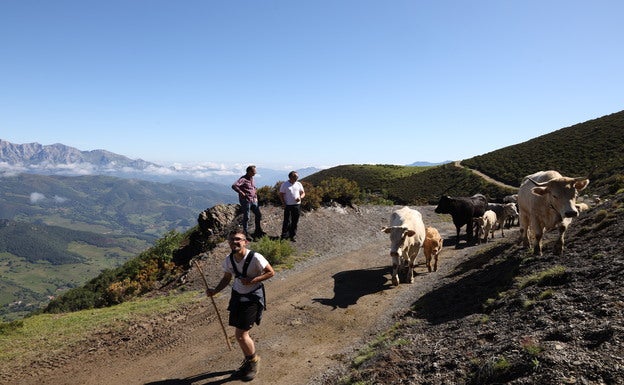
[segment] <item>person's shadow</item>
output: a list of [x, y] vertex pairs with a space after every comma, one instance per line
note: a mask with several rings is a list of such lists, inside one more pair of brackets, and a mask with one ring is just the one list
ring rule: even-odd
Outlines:
[[223, 384], [234, 381], [238, 381], [238, 379], [230, 377], [233, 372], [234, 374], [234, 369], [229, 371], [225, 371], [208, 373], [204, 373], [197, 375], [185, 378], [177, 379], [169, 379], [146, 383], [143, 385], [191, 385], [196, 383], [199, 381], [208, 380], [212, 378], [217, 378], [222, 376], [229, 375], [225, 378], [217, 379], [213, 381], [202, 383], [202, 385], [214, 385]]
[[359, 299], [364, 296], [380, 292], [391, 288], [389, 281], [384, 275], [391, 273], [391, 267], [379, 267], [370, 269], [343, 271], [333, 275], [334, 281], [334, 298], [314, 298], [313, 301], [329, 306], [333, 306], [333, 309], [340, 308], [346, 308], [351, 305], [355, 305]]

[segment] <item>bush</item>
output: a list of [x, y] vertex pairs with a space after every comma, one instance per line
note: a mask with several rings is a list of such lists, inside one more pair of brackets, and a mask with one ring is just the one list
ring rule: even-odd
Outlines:
[[279, 198], [279, 187], [281, 184], [281, 182], [277, 182], [273, 187], [268, 186], [264, 186], [258, 189], [257, 190], [258, 202], [260, 206], [265, 206], [269, 204], [278, 205], [282, 204]]
[[314, 186], [310, 183], [302, 181], [303, 186], [305, 191], [305, 197], [302, 202], [302, 209], [306, 211], [311, 211], [319, 208], [321, 205], [323, 197], [322, 190]]
[[334, 201], [344, 206], [348, 206], [359, 202], [360, 194], [360, 189], [357, 183], [349, 179], [338, 177], [331, 177], [331, 178], [321, 181], [318, 187], [322, 193], [322, 203], [329, 203]]
[[249, 248], [263, 255], [268, 260], [271, 265], [278, 265], [287, 263], [289, 257], [290, 257], [294, 254], [295, 250], [289, 240], [273, 240], [268, 237], [262, 237], [261, 239], [252, 243]]

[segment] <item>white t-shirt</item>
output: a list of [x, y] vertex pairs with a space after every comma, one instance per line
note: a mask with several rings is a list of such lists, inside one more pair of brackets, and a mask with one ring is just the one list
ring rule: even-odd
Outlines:
[[[235, 277], [235, 272], [232, 266], [230, 257], [228, 255], [223, 262], [222, 267], [224, 272], [231, 273], [234, 277], [233, 289], [237, 292], [242, 294], [246, 294], [254, 291], [260, 287], [263, 283], [257, 283], [253, 285], [243, 285], [239, 279]], [[263, 270], [269, 263], [264, 256], [257, 252], [254, 252], [253, 258], [248, 267], [247, 274], [247, 278], [253, 278], [263, 274]], [[234, 262], [239, 273], [243, 274], [243, 269], [244, 263], [249, 254], [250, 250], [248, 249], [245, 257], [238, 263], [234, 257]]]
[[294, 184], [287, 180], [281, 184], [280, 189], [280, 193], [284, 193], [284, 199], [286, 205], [293, 205], [300, 204], [300, 201], [297, 201], [296, 198], [299, 198], [301, 194], [304, 190], [303, 186], [298, 180]]

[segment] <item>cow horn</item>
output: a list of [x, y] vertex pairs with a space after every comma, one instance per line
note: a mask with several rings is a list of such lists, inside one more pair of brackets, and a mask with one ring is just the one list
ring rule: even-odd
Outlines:
[[547, 182], [542, 182], [540, 183], [535, 181], [531, 178], [528, 178], [528, 180], [529, 180], [537, 186], [543, 186], [547, 184]]

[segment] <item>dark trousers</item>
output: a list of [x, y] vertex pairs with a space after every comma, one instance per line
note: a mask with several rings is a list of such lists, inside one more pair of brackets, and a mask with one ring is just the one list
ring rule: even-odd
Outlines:
[[293, 238], [296, 236], [298, 223], [300, 215], [300, 205], [298, 204], [296, 205], [286, 205], [284, 211], [284, 216], [282, 228], [282, 238]]

